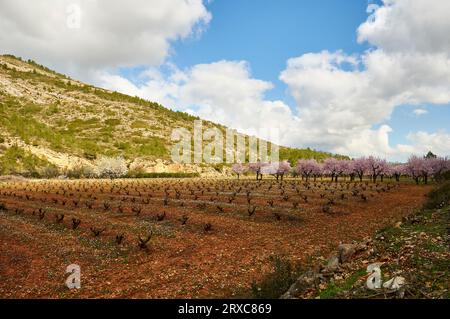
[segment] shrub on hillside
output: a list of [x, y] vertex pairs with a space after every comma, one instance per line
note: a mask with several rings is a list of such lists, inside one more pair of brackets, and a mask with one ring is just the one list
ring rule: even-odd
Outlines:
[[43, 168], [40, 173], [40, 176], [44, 178], [54, 178], [60, 175], [58, 168], [52, 165], [50, 165]]
[[439, 185], [438, 187], [428, 194], [428, 200], [425, 205], [425, 208], [432, 209], [440, 208], [450, 203], [450, 181], [448, 181], [444, 183]]
[[66, 177], [73, 179], [88, 178], [95, 177], [95, 174], [93, 169], [89, 167], [80, 164], [72, 167], [65, 172]]
[[253, 297], [259, 299], [276, 299], [286, 292], [295, 281], [297, 278], [299, 273], [299, 269], [293, 265], [291, 261], [283, 257], [275, 256], [271, 257], [271, 261], [273, 268], [273, 272], [270, 273], [259, 283], [254, 282], [252, 285], [252, 289]]

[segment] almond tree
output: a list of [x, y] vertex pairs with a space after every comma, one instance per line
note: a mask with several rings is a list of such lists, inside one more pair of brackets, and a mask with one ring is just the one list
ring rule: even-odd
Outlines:
[[395, 164], [390, 166], [390, 175], [394, 177], [397, 182], [399, 182], [402, 175], [406, 174], [406, 166], [402, 164]]
[[287, 160], [277, 163], [274, 163], [276, 168], [277, 168], [276, 173], [277, 181], [281, 176], [281, 181], [283, 181], [283, 179], [284, 175], [289, 173], [290, 171], [291, 173], [292, 168], [290, 164]]
[[[262, 164], [259, 162], [255, 163], [250, 163], [248, 167], [248, 170], [252, 172], [256, 173], [256, 180], [258, 180], [262, 179], [261, 168], [262, 168]], [[261, 175], [261, 179], [260, 177]]]
[[413, 178], [415, 180], [416, 184], [419, 184], [420, 180], [420, 178], [424, 169], [424, 159], [414, 155], [409, 158], [407, 163], [406, 166], [406, 170], [409, 176]]
[[350, 181], [354, 181], [356, 174], [354, 171], [353, 165], [353, 161], [349, 160], [342, 160], [341, 162], [341, 166], [342, 172], [345, 176], [349, 176], [350, 177]]
[[379, 175], [382, 183], [384, 180], [384, 176], [389, 175], [390, 173], [390, 167], [389, 163], [385, 160], [381, 160], [380, 162]]
[[437, 181], [438, 181], [442, 178], [442, 174], [450, 170], [450, 161], [448, 158], [438, 157], [436, 158], [432, 158], [427, 160], [432, 162], [430, 163], [433, 173], [433, 178]]
[[247, 169], [244, 164], [239, 163], [237, 163], [232, 166], [233, 173], [237, 174], [237, 179], [239, 179], [241, 174], [245, 173], [247, 170]]
[[379, 176], [381, 175], [383, 180], [383, 177], [386, 173], [388, 169], [388, 165], [386, 161], [387, 160], [381, 160], [381, 159], [370, 156], [367, 160], [368, 167], [374, 184], [377, 180], [378, 176]]
[[314, 176], [314, 179], [321, 174], [322, 170], [322, 167], [318, 164], [316, 160], [312, 159], [308, 159], [310, 160], [298, 160], [297, 165], [294, 170], [296, 174], [304, 176], [307, 182], [311, 176]]
[[264, 174], [269, 175], [273, 175], [277, 177], [277, 181], [279, 177], [277, 172], [279, 167], [278, 163], [262, 163], [261, 165], [260, 172], [261, 180], [263, 175]]
[[342, 161], [340, 161], [334, 158], [329, 158], [325, 160], [324, 165], [324, 169], [327, 173], [331, 175], [332, 181], [338, 182], [338, 178], [344, 171], [346, 166], [347, 165], [342, 163]]
[[369, 168], [369, 164], [368, 160], [364, 157], [362, 157], [352, 161], [352, 165], [353, 171], [359, 178], [362, 183], [362, 181], [364, 176], [367, 172]]

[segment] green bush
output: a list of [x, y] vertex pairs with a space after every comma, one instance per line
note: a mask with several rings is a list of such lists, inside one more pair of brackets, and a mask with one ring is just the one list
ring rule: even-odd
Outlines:
[[446, 181], [450, 180], [450, 170], [442, 174], [442, 179], [444, 180], [448, 180]]
[[428, 199], [424, 206], [425, 208], [429, 209], [433, 209], [440, 208], [450, 203], [450, 181], [447, 181], [446, 183], [440, 184], [432, 191], [428, 194]]
[[51, 165], [44, 167], [41, 171], [40, 176], [44, 178], [54, 178], [60, 175], [60, 173], [57, 167]]
[[66, 171], [65, 174], [68, 178], [72, 179], [89, 178], [93, 177], [95, 175], [94, 174], [93, 170], [88, 167], [86, 167], [82, 165], [78, 165], [78, 166], [73, 167]]
[[0, 158], [0, 174], [4, 175], [13, 174], [19, 174], [28, 177], [40, 177], [39, 170], [42, 168], [51, 165], [48, 161], [40, 158], [25, 150], [15, 145], [5, 150], [5, 151]]
[[104, 122], [106, 125], [111, 126], [113, 127], [121, 124], [121, 120], [116, 118], [108, 118], [110, 119], [106, 119]]
[[144, 121], [140, 120], [138, 120], [131, 123], [131, 128], [136, 129], [148, 129], [149, 127], [148, 123]]
[[290, 287], [296, 280], [299, 274], [299, 268], [294, 266], [291, 261], [283, 257], [279, 256], [275, 256], [270, 258], [273, 268], [273, 272], [268, 274], [260, 283], [252, 282], [252, 293], [254, 298], [261, 299], [276, 299], [286, 292]]

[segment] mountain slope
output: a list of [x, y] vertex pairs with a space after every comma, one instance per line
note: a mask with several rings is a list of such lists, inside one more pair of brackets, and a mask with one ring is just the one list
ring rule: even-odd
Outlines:
[[[122, 155], [134, 166], [142, 166], [145, 171], [176, 171], [197, 172], [212, 171], [207, 165], [176, 165], [170, 162], [171, 133], [173, 128], [182, 127], [192, 131], [194, 120], [199, 119], [185, 113], [172, 111], [156, 103], [87, 85], [57, 73], [32, 61], [25, 61], [10, 55], [0, 56], [0, 155], [1, 173], [5, 174], [25, 170], [31, 170], [31, 166], [20, 162], [26, 157], [28, 162], [37, 163], [41, 166], [46, 162], [47, 166], [62, 169], [80, 165], [88, 165], [99, 155], [117, 156]], [[280, 148], [281, 158], [293, 161], [300, 157], [306, 157], [322, 159], [333, 155], [309, 150], [296, 150], [288, 148]], [[225, 132], [226, 127], [204, 120], [203, 128], [216, 127]], [[16, 163], [4, 159], [14, 157], [14, 152], [21, 153]]]

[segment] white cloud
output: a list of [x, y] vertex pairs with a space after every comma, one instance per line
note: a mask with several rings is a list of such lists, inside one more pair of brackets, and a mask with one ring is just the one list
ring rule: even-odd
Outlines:
[[409, 52], [424, 53], [446, 52], [450, 51], [450, 38], [447, 36], [450, 29], [450, 19], [448, 19], [448, 12], [450, 12], [450, 1], [444, 0], [383, 0], [383, 5], [378, 7], [372, 7], [374, 10], [372, 16], [358, 28], [358, 41], [362, 42], [367, 41], [377, 47], [389, 52], [401, 52], [405, 53]]
[[412, 143], [409, 145], [397, 145], [398, 151], [407, 154], [415, 153], [413, 154], [424, 154], [431, 150], [434, 153], [440, 156], [446, 156], [450, 154], [450, 134], [446, 133], [443, 129], [439, 131], [434, 133], [430, 133], [421, 131], [414, 133], [410, 133], [407, 138]]
[[[309, 53], [289, 60], [279, 78], [286, 84], [296, 103], [292, 110], [284, 102], [268, 100], [265, 95], [273, 87], [272, 83], [253, 78], [248, 63], [244, 61], [220, 61], [208, 64], [199, 64], [182, 70], [166, 62], [169, 55], [171, 41], [191, 35], [208, 23], [211, 17], [201, 0], [179, 0], [151, 1], [137, 0], [124, 7], [120, 1], [82, 0], [78, 1], [83, 11], [82, 29], [74, 30], [65, 28], [65, 9], [70, 0], [57, 1], [43, 0], [38, 2], [5, 0], [0, 3], [0, 50], [27, 56], [28, 52], [34, 52], [32, 57], [59, 70], [91, 70], [90, 79], [104, 87], [157, 101], [166, 106], [188, 112], [253, 134], [263, 127], [279, 128], [280, 136], [273, 141], [287, 145], [301, 147], [307, 146], [356, 156], [372, 154], [387, 158], [404, 159], [410, 154], [431, 151], [448, 155], [449, 135], [444, 131], [411, 133], [408, 137], [410, 144], [390, 145], [389, 136], [395, 129], [386, 124], [396, 107], [403, 104], [450, 104], [450, 20], [446, 16], [450, 9], [450, 0], [434, 0], [432, 5], [429, 0], [384, 0], [382, 5], [368, 5], [369, 18], [357, 30], [358, 41], [371, 43], [372, 48], [363, 54], [352, 56], [341, 51]], [[117, 74], [113, 67], [124, 66], [146, 65], [147, 69], [139, 75], [139, 86]], [[417, 107], [414, 114], [423, 115], [426, 110]], [[158, 67], [162, 62], [170, 71], [164, 72]], [[269, 138], [268, 134], [259, 133], [260, 137]]]
[[[164, 77], [159, 73], [144, 71], [148, 78], [143, 85], [137, 86], [120, 76], [108, 74], [101, 74], [98, 81], [101, 85], [110, 89], [140, 96], [180, 110], [192, 112], [207, 120], [212, 120], [250, 134], [257, 134], [264, 138], [275, 138], [277, 142], [284, 142], [271, 134], [277, 130], [281, 130], [280, 137], [285, 136], [298, 124], [298, 119], [295, 119], [289, 107], [281, 101], [274, 101], [266, 100], [264, 94], [274, 86], [269, 82], [252, 78], [248, 64], [243, 61], [220, 61], [214, 63], [196, 65], [186, 70], [182, 70], [172, 67], [171, 72]], [[268, 128], [272, 128], [272, 132], [268, 132]]]
[[[450, 22], [441, 11], [449, 8], [450, 2], [443, 0], [433, 2], [418, 0], [403, 1], [397, 0], [385, 0], [383, 6], [370, 8], [374, 13], [358, 30], [358, 41], [368, 41], [376, 47], [358, 57], [347, 55], [339, 51], [332, 53], [327, 51], [306, 54], [289, 60], [286, 68], [279, 78], [286, 83], [295, 99], [303, 126], [314, 128], [303, 136], [307, 141], [326, 149], [353, 155], [365, 155], [371, 153], [387, 157], [402, 156], [408, 146], [389, 146], [389, 134], [392, 129], [384, 124], [389, 119], [395, 107], [406, 103], [411, 104], [431, 103], [446, 104], [450, 102], [450, 65], [449, 46]], [[413, 139], [408, 150], [421, 149], [417, 139]], [[378, 130], [373, 129], [374, 125], [382, 125]], [[303, 139], [299, 139], [300, 146]], [[424, 114], [423, 109], [419, 113]]]
[[419, 116], [427, 114], [429, 112], [425, 109], [419, 108], [416, 109], [412, 112], [417, 116]]
[[[271, 138], [258, 131], [261, 127], [271, 127], [278, 129], [280, 136], [275, 141], [285, 145], [304, 147], [308, 146], [354, 156], [371, 155], [394, 159], [404, 159], [423, 148], [412, 138], [412, 145], [389, 145], [389, 134], [394, 130], [384, 123], [377, 129], [373, 129], [374, 124], [385, 122], [396, 106], [405, 103], [440, 102], [448, 100], [446, 89], [431, 76], [425, 72], [418, 76], [417, 82], [410, 79], [411, 73], [418, 72], [406, 66], [408, 59], [395, 59], [378, 50], [361, 57], [348, 56], [341, 52], [331, 53], [326, 51], [315, 54], [309, 54], [289, 60], [286, 70], [281, 74], [281, 78], [288, 86], [297, 103], [297, 112], [293, 112], [283, 101], [270, 101], [265, 98], [265, 93], [273, 87], [271, 83], [252, 78], [248, 64], [242, 61], [221, 61], [214, 63], [196, 65], [186, 70], [180, 70], [174, 67], [167, 76], [153, 70], [143, 72], [148, 78], [144, 85], [138, 87], [127, 80], [114, 75], [104, 74], [102, 78], [102, 85], [112, 89], [139, 96], [162, 103], [238, 129], [249, 134], [257, 133], [264, 138]], [[427, 76], [431, 78], [427, 81], [423, 80]], [[394, 75], [390, 75], [388, 70], [392, 71]]]
[[[85, 76], [88, 71], [112, 67], [141, 65], [157, 65], [164, 62], [170, 51], [170, 43], [175, 40], [189, 36], [207, 24], [212, 17], [200, 0], [130, 0], [125, 3], [119, 0], [42, 0], [38, 1], [18, 0], [1, 0], [0, 5], [0, 52], [14, 54], [33, 59], [64, 72]], [[67, 11], [69, 4], [77, 4], [81, 9], [80, 29], [69, 28], [67, 22], [73, 13]]]
[[[122, 84], [115, 78], [116, 84], [109, 87], [157, 100], [167, 105], [173, 105], [206, 118], [246, 131], [263, 126], [281, 127], [279, 140], [282, 144], [301, 147], [309, 146], [355, 156], [372, 154], [387, 158], [404, 159], [411, 153], [421, 152], [430, 150], [448, 152], [447, 148], [431, 142], [435, 138], [441, 142], [446, 142], [445, 133], [413, 133], [409, 135], [410, 145], [390, 145], [389, 136], [394, 129], [385, 124], [397, 106], [404, 104], [440, 103], [450, 103], [450, 47], [449, 43], [450, 23], [443, 12], [448, 12], [450, 2], [444, 0], [434, 1], [432, 6], [425, 0], [385, 0], [382, 6], [369, 5], [368, 11], [372, 15], [358, 29], [358, 41], [369, 41], [374, 47], [362, 55], [348, 55], [341, 51], [310, 53], [290, 59], [280, 77], [287, 85], [296, 102], [296, 107], [293, 111], [281, 101], [269, 101], [264, 97], [273, 84], [252, 78], [247, 63], [224, 61], [208, 64], [197, 65], [187, 70], [181, 71], [174, 68], [168, 77], [150, 77], [144, 86], [127, 88], [131, 83]], [[426, 110], [418, 108], [413, 112], [417, 115], [424, 115]]]

